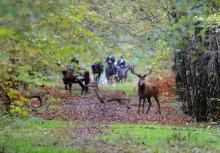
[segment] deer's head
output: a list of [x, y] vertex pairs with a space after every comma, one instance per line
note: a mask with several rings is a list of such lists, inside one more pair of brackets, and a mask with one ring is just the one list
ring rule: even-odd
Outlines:
[[144, 75], [139, 74], [141, 73], [137, 74], [134, 70], [134, 67], [131, 68], [131, 72], [139, 78], [138, 85], [140, 87], [145, 85], [145, 80], [146, 76], [150, 75], [152, 71], [152, 69], [149, 65], [148, 70], [149, 68], [149, 72], [144, 74]]

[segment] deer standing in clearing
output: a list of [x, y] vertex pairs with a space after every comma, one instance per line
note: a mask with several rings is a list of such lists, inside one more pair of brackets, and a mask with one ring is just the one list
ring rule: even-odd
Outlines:
[[153, 69], [149, 68], [150, 72], [147, 74], [141, 75], [134, 72], [134, 67], [133, 69], [132, 67], [131, 72], [137, 76], [138, 76], [139, 79], [138, 84], [138, 91], [139, 103], [138, 114], [140, 113], [140, 109], [142, 100], [143, 100], [143, 106], [142, 104], [143, 108], [142, 113], [144, 113], [144, 106], [146, 101], [146, 97], [147, 98], [149, 105], [149, 106], [146, 113], [148, 114], [148, 110], [149, 111], [152, 104], [151, 101], [151, 97], [155, 97], [154, 98], [156, 101], [158, 106], [159, 112], [159, 114], [161, 114], [160, 107], [160, 103], [158, 97], [159, 93], [157, 88], [153, 85], [147, 84], [145, 81], [145, 77], [151, 74], [152, 70]]

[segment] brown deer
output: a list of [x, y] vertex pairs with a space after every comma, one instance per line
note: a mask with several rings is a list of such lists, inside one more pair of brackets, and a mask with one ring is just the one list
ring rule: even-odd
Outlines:
[[[90, 82], [89, 87], [92, 87], [93, 88], [96, 95], [99, 101], [103, 104], [104, 104], [104, 109], [105, 107], [105, 103], [107, 102], [116, 101], [120, 104], [122, 104], [122, 101], [127, 100], [131, 100], [127, 98], [126, 99], [126, 95], [124, 91], [118, 90], [111, 90], [99, 89], [97, 83], [95, 82], [92, 83], [91, 84]], [[127, 105], [126, 107], [129, 109], [131, 108]]]
[[[23, 95], [28, 98], [30, 99], [37, 98], [40, 104], [37, 106], [34, 107], [41, 107], [42, 105], [47, 103], [47, 96], [45, 96], [50, 94], [50, 93], [49, 89], [46, 86], [42, 85], [42, 86], [30, 89], [29, 90], [27, 86], [20, 86], [20, 89], [19, 90], [22, 94]], [[31, 104], [32, 106], [32, 103]]]
[[159, 95], [158, 89], [153, 85], [149, 84], [145, 82], [145, 77], [151, 74], [152, 70], [149, 66], [149, 73], [147, 74], [143, 74], [145, 75], [138, 74], [134, 72], [134, 66], [131, 70], [131, 72], [137, 76], [138, 76], [139, 79], [138, 84], [138, 90], [139, 104], [138, 113], [139, 115], [142, 99], [143, 101], [143, 109], [142, 113], [144, 113], [144, 106], [146, 101], [146, 97], [147, 98], [149, 105], [149, 106], [146, 113], [148, 114], [148, 110], [149, 111], [152, 104], [151, 101], [151, 97], [154, 97], [155, 101], [156, 100], [159, 110], [159, 114], [161, 114], [160, 107], [160, 103], [158, 97], [158, 93]]

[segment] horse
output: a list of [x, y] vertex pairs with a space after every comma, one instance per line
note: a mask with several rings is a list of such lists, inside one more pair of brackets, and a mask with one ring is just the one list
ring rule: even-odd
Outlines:
[[88, 91], [88, 86], [87, 86], [89, 83], [90, 78], [89, 71], [85, 71], [82, 77], [83, 78], [78, 78], [75, 74], [74, 76], [74, 71], [70, 71], [64, 70], [62, 71], [63, 77], [63, 82], [65, 86], [65, 90], [67, 90], [67, 87], [69, 87], [69, 91], [71, 94], [72, 88], [72, 83], [78, 83], [82, 89], [81, 92], [81, 94], [85, 93], [85, 95]]
[[101, 62], [99, 63], [95, 63], [91, 65], [92, 71], [93, 74], [96, 82], [99, 83], [102, 72], [103, 74], [104, 68], [104, 67], [102, 63]]
[[113, 64], [111, 64], [109, 63], [106, 68], [105, 71], [106, 76], [108, 83], [112, 83], [112, 79], [115, 78], [117, 70], [116, 66]]
[[117, 81], [122, 83], [124, 79], [124, 82], [126, 82], [127, 76], [127, 72], [132, 69], [132, 66], [130, 65], [128, 65], [124, 67], [118, 67], [117, 70]]

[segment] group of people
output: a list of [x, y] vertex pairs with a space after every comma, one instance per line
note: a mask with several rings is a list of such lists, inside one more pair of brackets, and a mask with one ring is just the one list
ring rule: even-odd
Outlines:
[[111, 54], [110, 56], [106, 58], [106, 63], [109, 65], [113, 64], [114, 65], [121, 68], [125, 67], [126, 63], [123, 57], [124, 56], [120, 56], [120, 58], [116, 63], [115, 61], [115, 57]]
[[[109, 65], [110, 65], [114, 64], [113, 65], [121, 68], [125, 67], [126, 63], [122, 55], [121, 57], [120, 55], [120, 59], [116, 62], [115, 58], [111, 53], [111, 55], [107, 57], [105, 63]], [[75, 72], [79, 72], [80, 70], [79, 61], [76, 57], [72, 57], [70, 60], [70, 62], [71, 63], [67, 64], [66, 69], [67, 71], [71, 71], [74, 70]]]
[[[71, 72], [72, 75], [77, 76], [82, 76], [84, 71], [84, 70], [80, 65], [79, 60], [75, 57], [73, 56], [72, 58], [71, 56], [70, 63], [66, 65], [66, 70], [67, 72]], [[120, 60], [119, 58], [117, 62], [116, 62], [115, 58], [111, 53], [111, 55], [107, 57], [105, 62], [108, 66], [112, 66], [116, 69], [117, 68], [124, 68], [126, 65], [126, 63], [123, 57], [124, 56], [120, 56]], [[101, 65], [100, 61], [95, 64], [99, 64]], [[102, 69], [102, 70], [99, 70], [103, 72], [103, 69], [103, 68], [99, 68]]]

